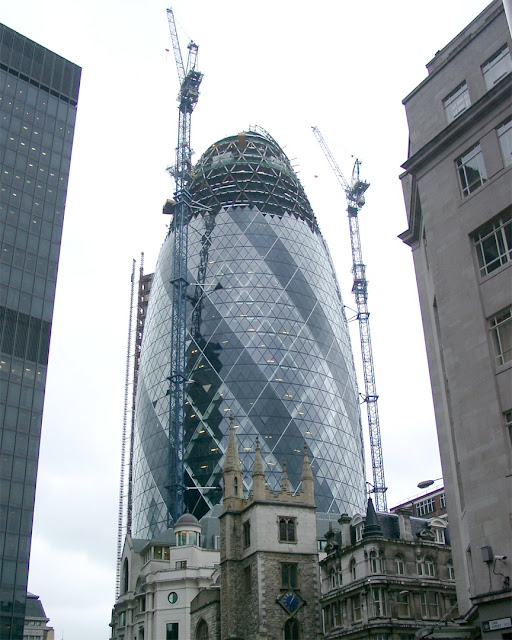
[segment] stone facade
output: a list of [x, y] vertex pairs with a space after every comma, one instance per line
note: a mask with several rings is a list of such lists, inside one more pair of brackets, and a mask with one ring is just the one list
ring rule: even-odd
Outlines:
[[[322, 582], [322, 602], [325, 636], [327, 640], [373, 638], [381, 640], [413, 640], [417, 631], [439, 625], [454, 635], [444, 637], [469, 637], [449, 622], [457, 615], [454, 574], [446, 520], [437, 518], [429, 520], [410, 517], [410, 511], [403, 509], [396, 514], [376, 513], [370, 500], [366, 518], [356, 514], [352, 519], [343, 514], [339, 520], [340, 528], [327, 533], [326, 557], [320, 562]], [[438, 530], [443, 532], [442, 536], [437, 535]]]
[[280, 492], [274, 493], [267, 488], [259, 446], [257, 442], [253, 470], [253, 492], [245, 499], [241, 491], [242, 472], [238, 455], [234, 427], [232, 423], [224, 473], [224, 509], [220, 518], [221, 536], [221, 640], [238, 640], [252, 638], [256, 640], [276, 640], [302, 638], [314, 639], [321, 637], [320, 619], [318, 603], [319, 589], [317, 540], [313, 485], [313, 477], [306, 451], [304, 455], [301, 491], [295, 494], [291, 493], [285, 465]]
[[192, 637], [191, 603], [200, 592], [214, 584], [218, 576], [219, 550], [203, 547], [201, 539], [202, 528], [194, 516], [185, 513], [177, 522], [174, 528], [151, 541], [131, 538], [127, 536], [121, 560], [121, 585], [120, 594], [113, 609], [111, 622], [112, 640], [187, 640]]
[[[399, 237], [412, 247], [425, 334], [451, 534], [460, 611], [488, 640], [512, 636], [511, 610], [512, 536], [510, 499], [512, 495], [512, 286], [512, 187], [512, 40], [502, 1], [495, 0], [427, 65], [428, 77], [404, 99], [410, 134], [410, 147], [402, 178], [409, 228]], [[494, 630], [494, 621], [508, 619], [508, 625]]]

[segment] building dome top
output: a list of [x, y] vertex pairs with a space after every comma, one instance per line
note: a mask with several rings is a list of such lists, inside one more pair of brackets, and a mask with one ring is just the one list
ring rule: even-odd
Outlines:
[[191, 525], [200, 527], [201, 526], [199, 522], [196, 517], [192, 514], [187, 512], [180, 516], [180, 517], [177, 521], [174, 528], [179, 527], [177, 526]]
[[272, 137], [262, 129], [258, 127], [248, 131], [224, 138], [213, 144], [207, 149], [193, 169], [193, 180], [190, 188], [194, 206], [194, 216], [209, 210], [216, 215], [221, 207], [234, 206], [253, 206], [258, 208], [262, 213], [281, 217], [288, 215], [304, 221], [310, 226], [312, 230], [318, 232], [317, 222], [304, 190], [286, 154]]

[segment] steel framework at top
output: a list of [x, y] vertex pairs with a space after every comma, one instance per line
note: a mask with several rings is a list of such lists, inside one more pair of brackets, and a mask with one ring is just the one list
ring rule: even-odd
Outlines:
[[173, 12], [169, 7], [167, 14], [180, 85], [180, 90], [178, 95], [179, 113], [178, 142], [176, 150], [176, 165], [168, 169], [176, 182], [175, 199], [164, 206], [164, 213], [172, 213], [172, 222], [169, 226], [169, 233], [173, 232], [172, 299], [170, 373], [170, 398], [168, 432], [169, 444], [168, 467], [168, 504], [167, 508], [168, 526], [172, 526], [184, 511], [184, 435], [186, 374], [185, 369], [186, 343], [187, 261], [188, 239], [188, 226], [191, 198], [189, 188], [191, 180], [192, 154], [190, 143], [191, 115], [198, 101], [200, 85], [203, 75], [196, 70], [198, 47], [193, 41], [189, 42], [187, 64], [184, 68]]
[[378, 511], [387, 511], [386, 487], [385, 482], [378, 407], [378, 397], [376, 388], [370, 330], [368, 304], [368, 284], [365, 274], [365, 266], [363, 262], [358, 219], [358, 215], [365, 202], [364, 195], [370, 184], [359, 179], [360, 160], [356, 159], [352, 174], [352, 180], [350, 186], [344, 177], [318, 128], [312, 127], [314, 133], [327, 159], [346, 194], [347, 202], [353, 265], [353, 292], [356, 300], [362, 356], [365, 391], [364, 401], [367, 406], [368, 423], [373, 475], [373, 490], [375, 497], [375, 506]]

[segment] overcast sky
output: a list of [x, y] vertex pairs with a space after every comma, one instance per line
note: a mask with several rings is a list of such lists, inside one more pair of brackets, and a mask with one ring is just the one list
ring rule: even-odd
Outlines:
[[[161, 210], [164, 200], [172, 195], [173, 185], [164, 168], [173, 162], [177, 136], [177, 77], [163, 0], [87, 0], [27, 0], [3, 3], [0, 21], [83, 67], [54, 315], [38, 478], [29, 589], [40, 596], [59, 640], [107, 639], [114, 596], [119, 473], [131, 266], [143, 250], [147, 272], [152, 271], [167, 228]], [[317, 124], [346, 177], [350, 178], [354, 157], [362, 158], [362, 176], [371, 183], [359, 222], [369, 285], [369, 306], [389, 507], [419, 493], [417, 482], [441, 475], [425, 349], [411, 251], [396, 236], [407, 227], [399, 174], [407, 156], [408, 128], [401, 100], [426, 76], [425, 64], [489, 3], [484, 0], [361, 0], [355, 3], [344, 0], [260, 0], [256, 3], [236, 0], [174, 0], [182, 50], [191, 38], [199, 45], [199, 68], [204, 74], [199, 102], [192, 119], [192, 144], [197, 158], [212, 142], [257, 124], [268, 130], [291, 158], [310, 200], [333, 257], [345, 304], [353, 309], [350, 241], [343, 193], [310, 129]], [[350, 325], [356, 366], [361, 360], [356, 321]]]

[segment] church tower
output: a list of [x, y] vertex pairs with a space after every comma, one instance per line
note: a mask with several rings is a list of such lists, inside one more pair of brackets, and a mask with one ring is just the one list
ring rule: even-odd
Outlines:
[[234, 424], [232, 419], [226, 461], [223, 473], [224, 491], [224, 508], [220, 517], [221, 547], [221, 640], [240, 640], [250, 638], [259, 640], [307, 638], [313, 640], [321, 637], [320, 611], [318, 606], [319, 584], [316, 522], [314, 496], [314, 481], [306, 446], [304, 446], [300, 491], [291, 493], [286, 462], [283, 466], [280, 490], [276, 493], [268, 489], [259, 441], [256, 439], [252, 473], [253, 491], [244, 499], [241, 487], [236, 481], [242, 477]]

